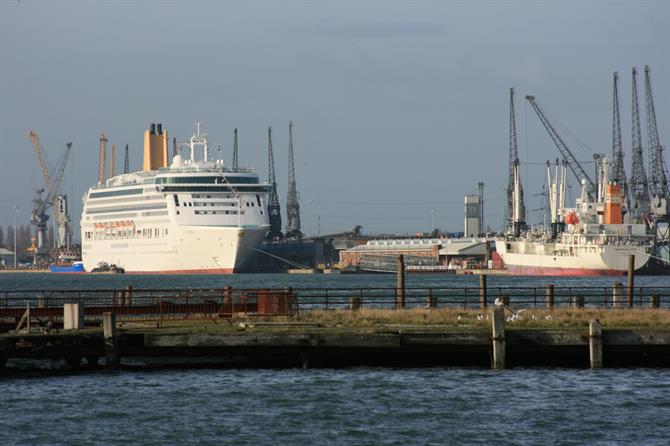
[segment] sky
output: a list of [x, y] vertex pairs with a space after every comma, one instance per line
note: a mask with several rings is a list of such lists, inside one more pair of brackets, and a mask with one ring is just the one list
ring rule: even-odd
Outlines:
[[[74, 1], [0, 0], [0, 154], [0, 226], [13, 225], [17, 204], [19, 222], [27, 223], [34, 191], [43, 184], [28, 132], [35, 129], [52, 164], [62, 156], [66, 141], [74, 144], [62, 189], [69, 196], [71, 217], [78, 235], [82, 196], [97, 180], [100, 132], [117, 146], [117, 173], [122, 167], [121, 147], [130, 144], [131, 169], [140, 168], [143, 131], [153, 122], [162, 122], [171, 137], [188, 139], [198, 121], [213, 143], [222, 145], [224, 160], [232, 162], [233, 128], [239, 128], [240, 164], [256, 167], [261, 178], [267, 178], [267, 126], [273, 126], [273, 144], [282, 210], [285, 219], [288, 160], [288, 122], [293, 119], [297, 186], [300, 196], [303, 233], [322, 234], [346, 231], [360, 224], [364, 232], [412, 234], [437, 227], [445, 231], [463, 231], [463, 196], [475, 191], [477, 181], [485, 182], [485, 226], [502, 230], [508, 169], [509, 87], [515, 87], [518, 140], [530, 222], [542, 220], [542, 186], [546, 181], [543, 163], [559, 153], [524, 97], [533, 94], [578, 160], [591, 161], [594, 152], [611, 153], [612, 73], [619, 70], [622, 124], [626, 167], [630, 168], [631, 124], [631, 68], [650, 66], [661, 143], [670, 142], [670, 2], [664, 1], [233, 1]], [[638, 76], [638, 88], [645, 136], [643, 75]], [[594, 164], [583, 165], [591, 173]]]

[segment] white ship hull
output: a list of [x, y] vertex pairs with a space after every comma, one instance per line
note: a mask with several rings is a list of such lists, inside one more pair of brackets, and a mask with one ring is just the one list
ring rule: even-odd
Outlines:
[[234, 227], [228, 228], [185, 226], [177, 226], [169, 229], [169, 237], [156, 239], [119, 241], [97, 240], [96, 243], [83, 250], [82, 257], [86, 271], [90, 271], [103, 261], [125, 268], [126, 273], [206, 274], [211, 273], [227, 274], [236, 272], [248, 265], [250, 258], [253, 254], [253, 248], [259, 246], [267, 232], [267, 228], [246, 229]]
[[635, 255], [634, 269], [638, 270], [647, 264], [650, 257], [643, 246], [631, 245], [595, 245], [573, 246], [571, 252], [570, 247], [557, 243], [534, 241], [514, 241], [496, 240], [496, 249], [502, 258], [507, 270], [512, 274], [521, 275], [581, 276], [592, 275], [621, 275], [627, 272], [628, 264], [629, 255]]

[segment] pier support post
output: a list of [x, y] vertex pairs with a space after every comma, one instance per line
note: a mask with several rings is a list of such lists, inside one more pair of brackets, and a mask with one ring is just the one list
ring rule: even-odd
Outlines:
[[120, 367], [120, 359], [118, 350], [116, 320], [116, 316], [115, 313], [105, 312], [103, 315], [103, 334], [105, 345], [106, 365], [109, 370], [118, 370]]
[[592, 319], [589, 324], [589, 347], [590, 367], [593, 369], [602, 368], [603, 364], [602, 336], [601, 325], [599, 319]]
[[547, 309], [553, 309], [554, 305], [554, 284], [550, 284], [546, 286], [546, 294], [545, 305]]
[[487, 308], [487, 276], [484, 274], [480, 274], [479, 278], [480, 304], [480, 309], [484, 310], [485, 309]]
[[620, 282], [615, 282], [613, 286], [613, 305], [611, 305], [615, 308], [618, 308], [622, 306], [623, 296], [623, 284]]
[[397, 280], [396, 303], [396, 308], [405, 308], [405, 274], [404, 257], [401, 253], [397, 259]]
[[505, 369], [505, 330], [504, 325], [505, 321], [504, 316], [504, 308], [496, 308], [491, 311], [492, 329], [492, 335], [493, 357], [492, 365], [493, 369], [500, 370]]
[[628, 258], [627, 284], [627, 303], [629, 308], [633, 308], [633, 300], [634, 296], [633, 292], [634, 284], [634, 266], [635, 260], [634, 262], [635, 256], [633, 255], [629, 255]]

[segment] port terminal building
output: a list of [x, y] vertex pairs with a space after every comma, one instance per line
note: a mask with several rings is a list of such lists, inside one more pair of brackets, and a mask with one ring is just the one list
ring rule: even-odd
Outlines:
[[395, 268], [398, 255], [403, 254], [405, 264], [408, 270], [424, 271], [434, 271], [476, 268], [485, 268], [490, 266], [491, 252], [494, 248], [494, 243], [483, 238], [453, 239], [433, 238], [369, 240], [364, 244], [340, 251], [340, 267], [374, 271], [383, 271]]

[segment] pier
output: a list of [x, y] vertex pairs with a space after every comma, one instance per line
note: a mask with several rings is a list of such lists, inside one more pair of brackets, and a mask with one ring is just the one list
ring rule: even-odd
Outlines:
[[483, 276], [479, 287], [429, 288], [407, 288], [401, 279], [395, 288], [261, 289], [143, 290], [129, 287], [121, 290], [77, 290], [3, 291], [0, 296], [0, 365], [6, 374], [20, 373], [22, 360], [58, 361], [68, 370], [189, 366], [253, 367], [436, 366], [473, 366], [499, 369], [522, 366], [617, 367], [670, 367], [670, 288], [626, 287], [616, 282], [612, 287], [490, 287]]

